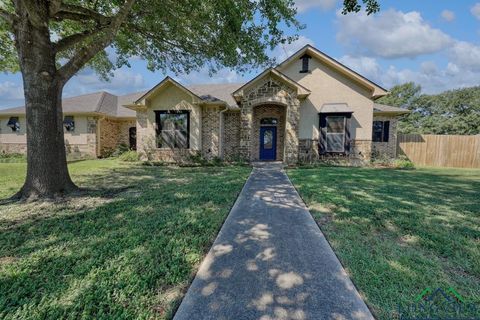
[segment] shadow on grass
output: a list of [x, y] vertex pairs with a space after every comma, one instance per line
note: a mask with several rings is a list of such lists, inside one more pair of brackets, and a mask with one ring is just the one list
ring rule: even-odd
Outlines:
[[[249, 172], [249, 168], [184, 168], [180, 169], [140, 167], [120, 168], [77, 177], [76, 181], [81, 185], [93, 186], [97, 189], [85, 197], [80, 196], [63, 203], [37, 204], [11, 204], [1, 208], [4, 212], [0, 218], [0, 289], [0, 318], [98, 318], [132, 319], [137, 318], [167, 318], [172, 305], [179, 298], [178, 294], [191, 278], [192, 274], [213, 240], [240, 190]], [[172, 296], [172, 290], [178, 292]]]
[[394, 170], [388, 169], [325, 167], [313, 169], [299, 169], [289, 171], [289, 175], [345, 266], [352, 273], [354, 281], [366, 296], [368, 302], [374, 309], [379, 319], [391, 319], [399, 316], [396, 312], [398, 303], [409, 303], [426, 287], [454, 287], [471, 301], [480, 304], [480, 170], [443, 169]]

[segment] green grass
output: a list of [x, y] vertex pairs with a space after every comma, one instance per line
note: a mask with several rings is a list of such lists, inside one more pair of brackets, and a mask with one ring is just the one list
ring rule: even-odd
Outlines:
[[403, 170], [337, 167], [324, 167], [310, 169], [302, 168], [290, 170], [288, 174], [342, 262], [378, 319], [398, 319], [397, 308], [399, 303], [412, 303], [420, 292], [427, 287], [434, 288], [441, 287], [445, 289], [452, 287], [462, 294], [466, 300], [480, 307], [480, 170], [422, 168], [415, 170]]
[[[168, 318], [214, 239], [251, 170], [246, 167], [177, 168], [167, 167], [152, 167], [124, 163], [114, 160], [93, 160], [69, 164], [73, 178], [80, 186], [94, 188], [98, 190], [61, 202], [52, 203], [10, 204], [0, 206], [0, 319], [163, 319]], [[0, 164], [0, 197], [9, 196], [21, 186], [25, 172], [25, 164]]]

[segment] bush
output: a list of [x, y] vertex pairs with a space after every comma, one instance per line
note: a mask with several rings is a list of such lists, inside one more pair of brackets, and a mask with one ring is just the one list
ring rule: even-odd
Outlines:
[[402, 169], [412, 169], [415, 167], [413, 162], [408, 159], [408, 158], [404, 156], [400, 156], [400, 157], [396, 159], [393, 161], [393, 165], [395, 168]]
[[119, 160], [121, 161], [128, 162], [135, 162], [139, 161], [139, 154], [135, 151], [126, 151], [119, 156]]
[[26, 155], [18, 153], [11, 153], [1, 152], [0, 155], [0, 163], [10, 163], [25, 162], [26, 160]]

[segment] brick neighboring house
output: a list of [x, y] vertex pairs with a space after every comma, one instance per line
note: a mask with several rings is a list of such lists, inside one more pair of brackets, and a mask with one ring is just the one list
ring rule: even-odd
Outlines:
[[[308, 44], [274, 68], [267, 69], [249, 82], [242, 84], [213, 84], [185, 86], [167, 77], [149, 91], [122, 96], [117, 96], [104, 92], [64, 99], [63, 104], [65, 119], [65, 141], [68, 154], [99, 157], [107, 155], [121, 144], [136, 148], [144, 158], [166, 161], [182, 161], [193, 155], [201, 155], [206, 158], [261, 160], [278, 160], [291, 164], [300, 161], [314, 161], [324, 156], [347, 156], [352, 158], [369, 159], [372, 153], [378, 156], [396, 157], [396, 132], [398, 116], [405, 114], [407, 110], [375, 103], [376, 99], [388, 94], [386, 90]], [[0, 110], [0, 152], [25, 152], [25, 116], [24, 107]]]

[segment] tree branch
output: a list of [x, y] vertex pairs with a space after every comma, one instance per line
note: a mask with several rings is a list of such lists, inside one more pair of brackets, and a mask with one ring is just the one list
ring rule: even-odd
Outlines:
[[9, 11], [3, 10], [5, 9], [0, 8], [0, 18], [7, 22], [11, 27], [14, 23], [16, 18], [16, 15], [8, 12]]
[[113, 18], [109, 26], [104, 31], [104, 35], [87, 47], [83, 47], [77, 51], [73, 57], [57, 71], [63, 83], [67, 81], [100, 51], [107, 47], [111, 43], [130, 12], [133, 5], [136, 0], [126, 0], [123, 6], [120, 10]]
[[63, 51], [70, 48], [76, 44], [79, 43], [92, 36], [99, 33], [105, 29], [106, 28], [99, 27], [98, 28], [84, 31], [80, 33], [74, 34], [61, 39], [54, 43], [54, 49], [56, 53]]
[[66, 4], [62, 3], [59, 8], [60, 9], [51, 16], [58, 20], [70, 19], [71, 20], [93, 20], [102, 25], [109, 24], [112, 18], [101, 14], [93, 10], [77, 5], [70, 4]]

